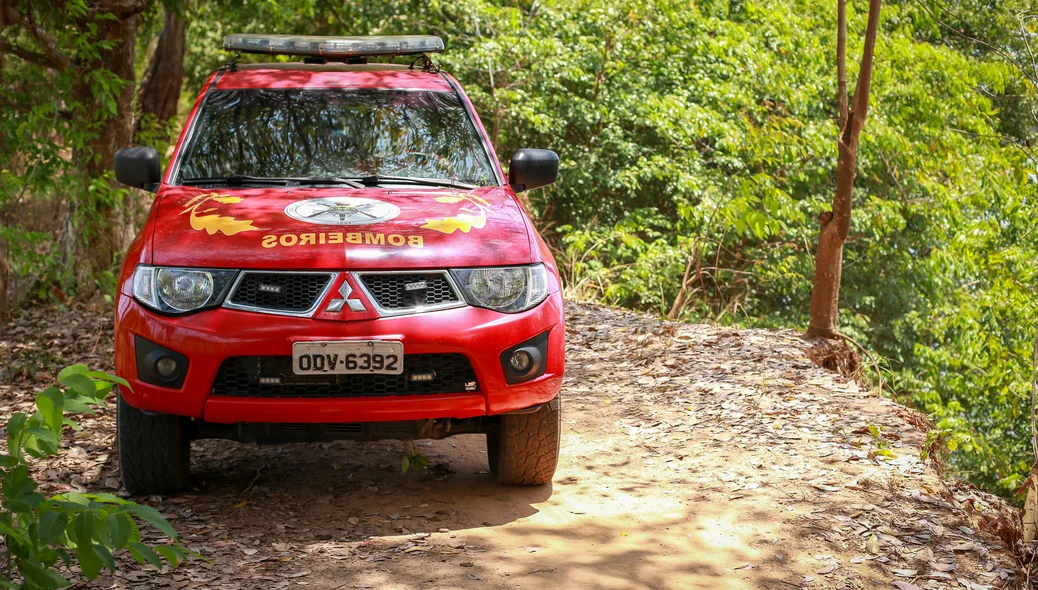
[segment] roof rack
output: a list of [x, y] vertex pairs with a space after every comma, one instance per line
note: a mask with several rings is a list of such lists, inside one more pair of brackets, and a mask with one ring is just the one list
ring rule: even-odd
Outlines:
[[425, 35], [381, 36], [306, 36], [284, 35], [235, 34], [224, 37], [223, 48], [228, 51], [259, 54], [303, 56], [309, 58], [321, 58], [332, 61], [346, 61], [373, 56], [419, 55], [430, 53], [441, 53], [444, 49], [444, 43], [440, 37]]

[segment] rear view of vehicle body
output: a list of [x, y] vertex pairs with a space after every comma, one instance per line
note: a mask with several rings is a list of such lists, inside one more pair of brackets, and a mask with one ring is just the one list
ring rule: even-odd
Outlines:
[[230, 66], [215, 72], [202, 90], [163, 177], [155, 149], [127, 148], [116, 156], [116, 176], [122, 183], [157, 192], [148, 220], [126, 256], [117, 299], [116, 369], [131, 385], [120, 392], [118, 434], [123, 484], [133, 493], [174, 492], [188, 483], [191, 439], [218, 438], [255, 442], [439, 438], [464, 433], [486, 433], [491, 471], [506, 484], [541, 484], [551, 480], [558, 458], [565, 330], [560, 278], [554, 262], [515, 194], [555, 181], [558, 157], [546, 150], [518, 150], [512, 157], [507, 183], [480, 121], [458, 83], [437, 69], [357, 62], [385, 53], [420, 55], [443, 48], [436, 37], [370, 38], [301, 38], [230, 36], [224, 43], [230, 49], [306, 55], [309, 63]]

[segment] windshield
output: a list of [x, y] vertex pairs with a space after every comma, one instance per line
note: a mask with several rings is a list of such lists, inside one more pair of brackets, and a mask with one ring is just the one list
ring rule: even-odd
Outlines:
[[497, 184], [490, 162], [474, 126], [458, 96], [449, 92], [353, 89], [246, 89], [213, 91], [208, 95], [180, 164], [178, 180], [239, 176], [311, 178], [369, 176], [401, 176], [453, 180], [481, 186]]

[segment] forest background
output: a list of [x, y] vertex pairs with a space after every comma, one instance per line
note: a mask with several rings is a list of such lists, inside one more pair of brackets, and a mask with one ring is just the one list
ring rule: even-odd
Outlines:
[[[819, 216], [827, 211], [835, 188], [837, 126], [836, 3], [815, 0], [652, 0], [634, 3], [600, 0], [493, 1], [485, 0], [284, 0], [280, 2], [92, 0], [49, 2], [0, 1], [0, 315], [113, 294], [120, 255], [142, 220], [153, 195], [116, 186], [110, 171], [114, 150], [132, 144], [155, 146], [166, 157], [206, 76], [231, 58], [220, 49], [223, 36], [235, 32], [327, 35], [434, 34], [444, 38], [448, 50], [436, 60], [466, 87], [500, 155], [521, 147], [553, 148], [563, 160], [559, 183], [524, 196], [541, 232], [555, 249], [570, 297], [644, 310], [682, 321], [806, 329]], [[1038, 258], [1038, 154], [1031, 146], [1038, 130], [1037, 9], [1025, 0], [896, 0], [883, 5], [868, 121], [859, 148], [853, 222], [845, 249], [839, 329], [867, 351], [866, 376], [878, 389], [926, 412], [934, 422], [930, 440], [951, 452], [951, 473], [1008, 497], [1016, 495], [1032, 464], [1030, 416], [1032, 345], [1038, 326], [1035, 262]], [[849, 56], [858, 55], [868, 7], [860, 1], [849, 4]]]

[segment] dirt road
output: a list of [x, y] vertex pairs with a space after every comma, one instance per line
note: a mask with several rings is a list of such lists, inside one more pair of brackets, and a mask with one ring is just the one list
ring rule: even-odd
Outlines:
[[[552, 485], [532, 488], [503, 487], [490, 481], [483, 437], [467, 435], [417, 446], [434, 464], [423, 472], [400, 473], [403, 443], [347, 443], [258, 447], [211, 440], [193, 444], [194, 490], [176, 497], [150, 498], [183, 535], [183, 542], [207, 556], [214, 565], [196, 562], [169, 573], [133, 567], [95, 582], [97, 588], [545, 588], [965, 588], [1012, 587], [1016, 565], [1003, 540], [1011, 540], [1005, 505], [966, 487], [946, 484], [918, 457], [924, 434], [918, 416], [888, 401], [862, 393], [854, 383], [814, 367], [803, 354], [806, 346], [795, 334], [661, 323], [645, 316], [599, 308], [570, 305], [562, 462]], [[5, 414], [29, 400], [27, 392], [61, 361], [103, 361], [110, 347], [110, 318], [82, 312], [72, 322], [53, 322], [42, 337], [28, 337], [47, 316], [22, 317], [0, 346], [7, 359], [1, 392]], [[112, 404], [41, 473], [50, 491], [117, 487]], [[43, 350], [54, 356], [18, 373]]]

